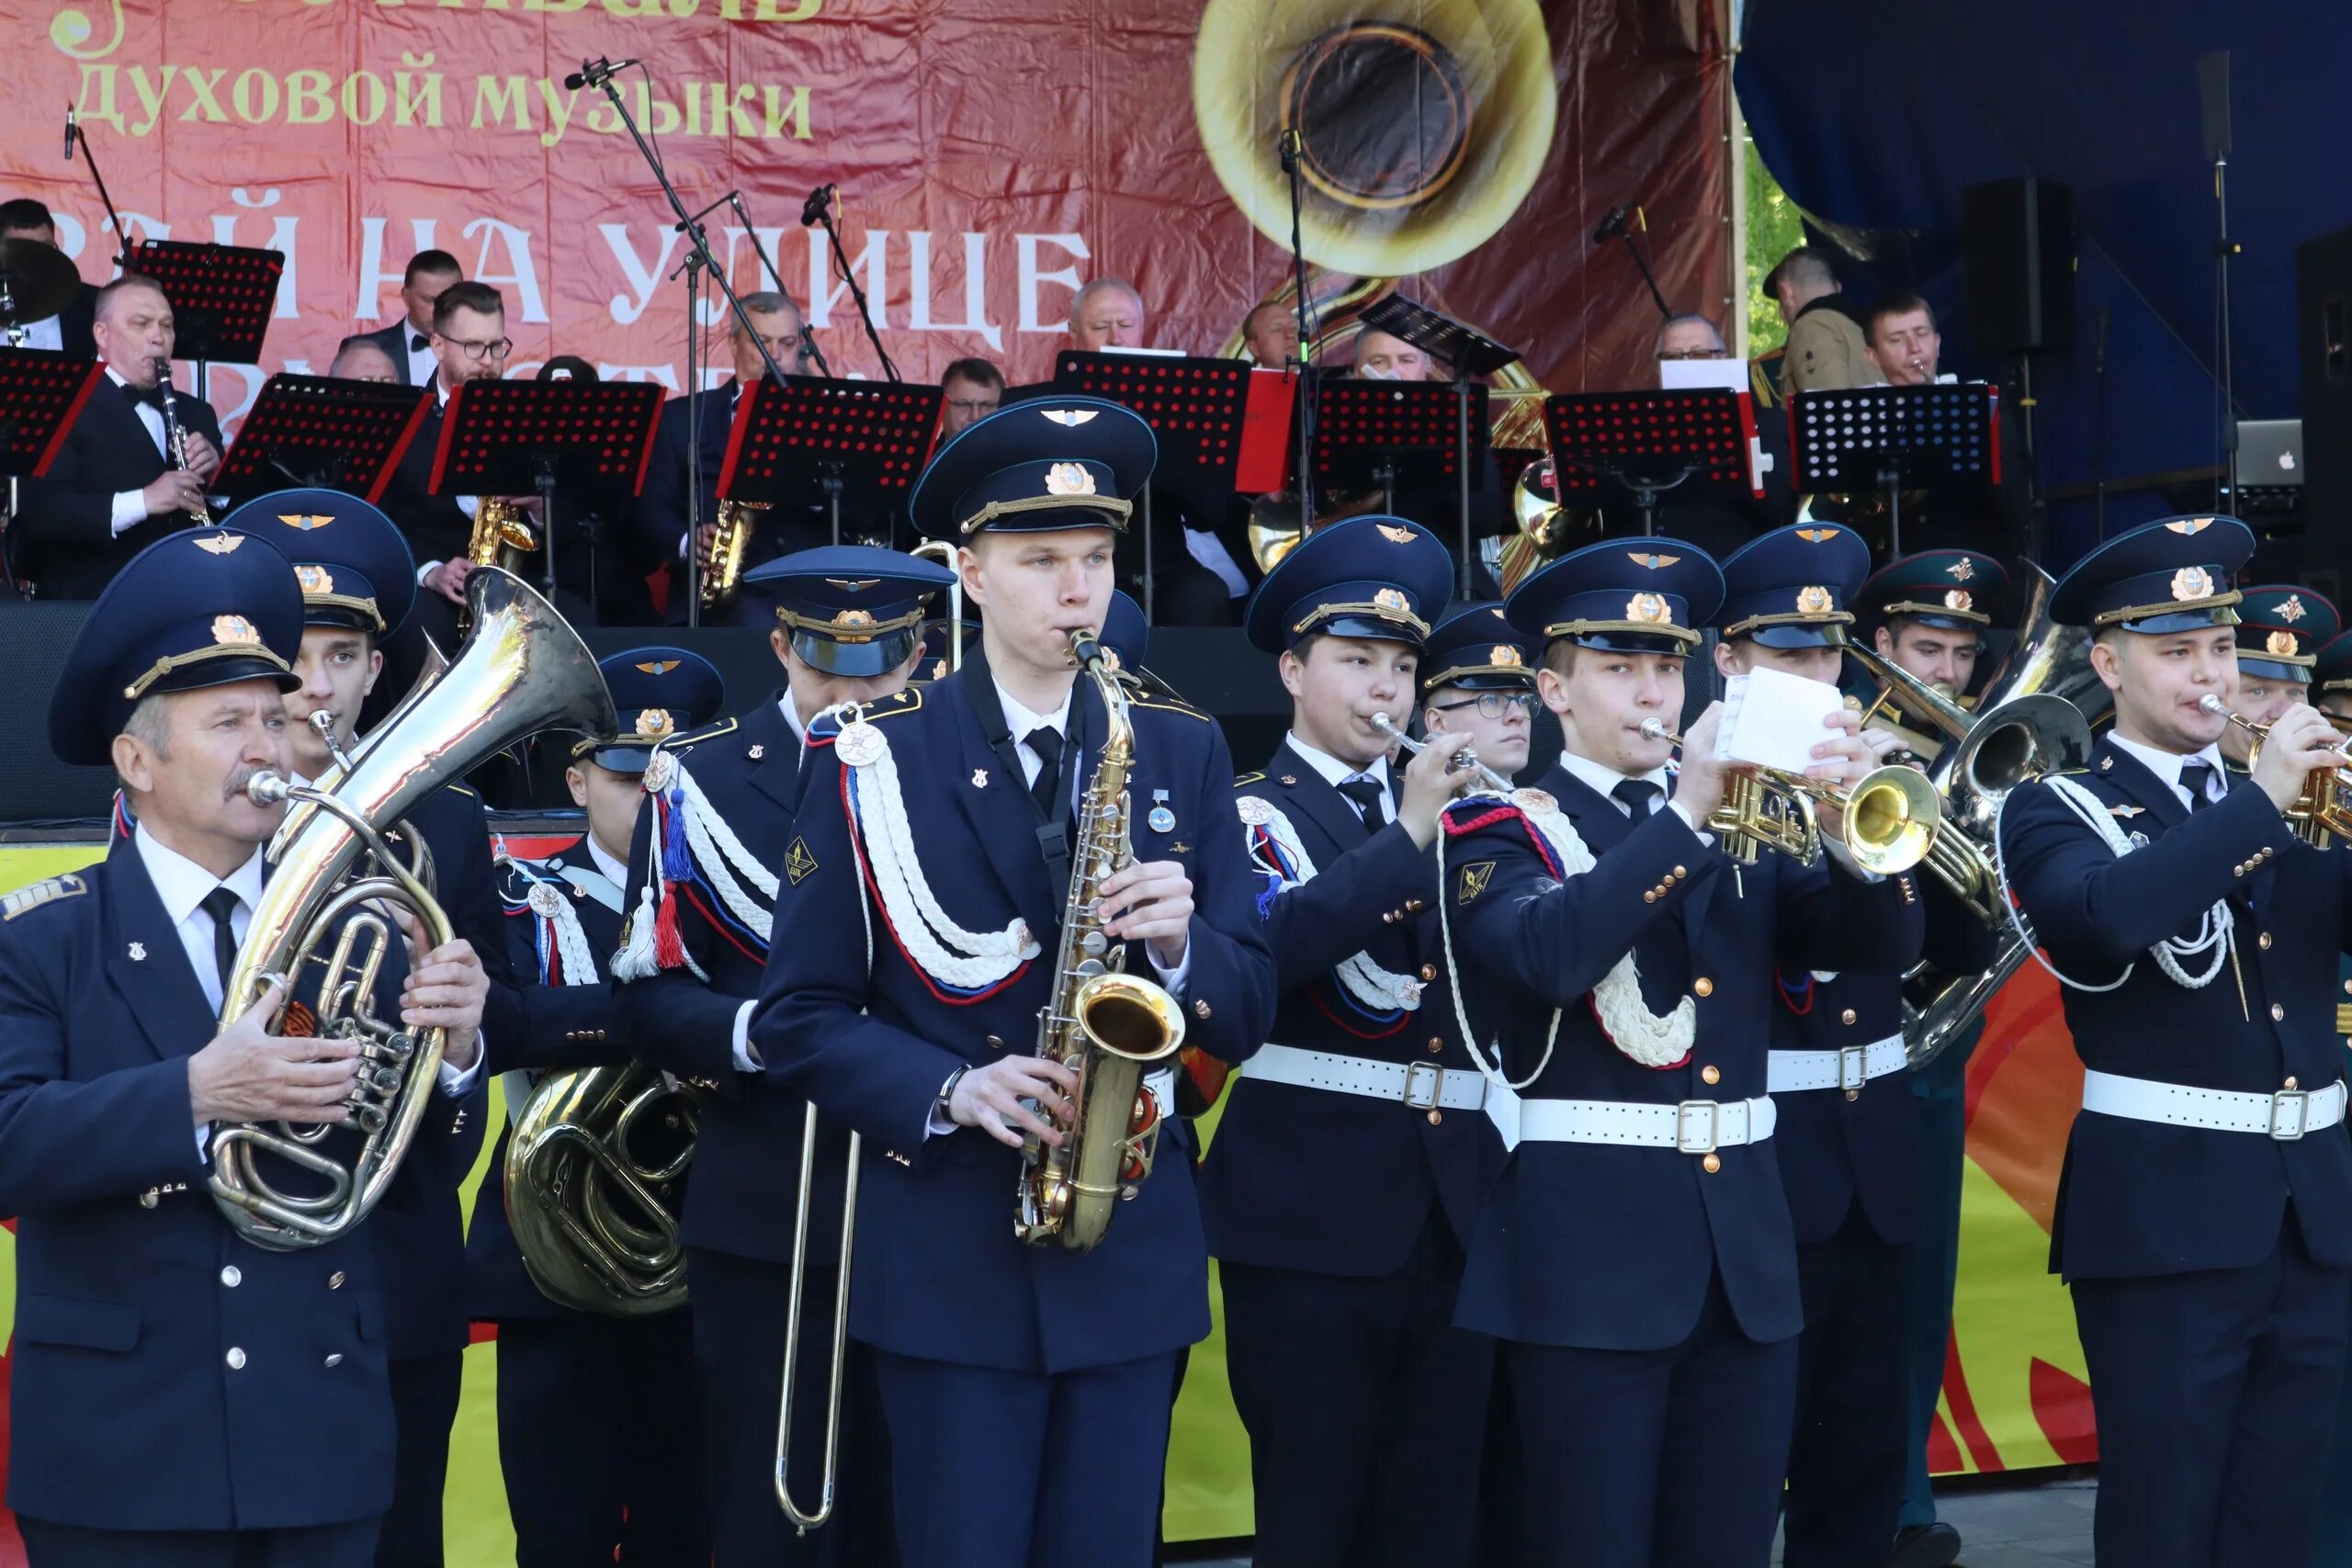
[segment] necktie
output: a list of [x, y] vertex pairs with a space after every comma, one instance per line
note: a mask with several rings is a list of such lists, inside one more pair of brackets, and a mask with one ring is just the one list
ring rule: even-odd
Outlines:
[[120, 384], [122, 392], [133, 406], [143, 404], [160, 410], [162, 403], [161, 386], [142, 388], [126, 381]]
[[2213, 778], [2213, 770], [2211, 764], [2201, 761], [2190, 761], [2183, 765], [2179, 781], [2182, 787], [2188, 791], [2189, 797], [2188, 807], [2192, 812], [2204, 809], [2212, 803], [2210, 793]]
[[212, 919], [214, 957], [220, 993], [225, 999], [230, 975], [233, 969], [238, 945], [232, 924], [232, 915], [243, 904], [239, 895], [224, 885], [216, 887], [200, 901], [199, 908]]
[[426, 333], [413, 332], [410, 336], [409, 350], [413, 353], [424, 350], [427, 345], [429, 339]]
[[1363, 820], [1368, 833], [1376, 832], [1385, 825], [1383, 803], [1385, 793], [1381, 784], [1374, 779], [1359, 775], [1340, 781], [1336, 786], [1339, 792], [1351, 802]]
[[1054, 726], [1046, 725], [1033, 729], [1023, 739], [1023, 742], [1040, 760], [1041, 765], [1029, 791], [1042, 814], [1049, 822], [1053, 818], [1063, 749], [1063, 736]]
[[1629, 778], [1620, 781], [1611, 791], [1611, 796], [1626, 807], [1631, 818], [1637, 822], [1645, 821], [1654, 809], [1654, 802], [1660, 794], [1660, 787], [1652, 780]]

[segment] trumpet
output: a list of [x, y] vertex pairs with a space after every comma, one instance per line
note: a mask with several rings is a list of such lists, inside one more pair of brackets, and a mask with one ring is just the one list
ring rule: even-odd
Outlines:
[[[1515, 787], [1511, 782], [1477, 759], [1474, 750], [1464, 750], [1451, 762], [1447, 771], [1451, 773], [1473, 771], [1488, 789], [1506, 795], [1511, 795]], [[1373, 725], [1408, 752], [1419, 753], [1427, 748], [1429, 741], [1413, 739], [1398, 728], [1386, 713], [1374, 713], [1370, 719]]]
[[[1838, 807], [1841, 815], [1840, 840], [1856, 864], [1879, 874], [1894, 874], [1911, 869], [1928, 856], [1941, 823], [1941, 799], [1922, 773], [1905, 765], [1877, 767], [1848, 790], [1785, 770], [1746, 764], [1729, 773], [1723, 802], [1709, 816], [1705, 827], [1722, 839], [1725, 852], [1743, 863], [1754, 863], [1761, 849], [1770, 848], [1809, 866], [1818, 859], [1822, 846], [1816, 811], [1823, 805]], [[1653, 716], [1639, 726], [1642, 736], [1682, 746], [1684, 739]]]
[[[2339, 748], [2334, 753], [2339, 760], [2336, 765], [2312, 769], [2306, 775], [2301, 792], [2283, 814], [2297, 836], [2317, 848], [2326, 849], [2335, 838], [2352, 838], [2352, 760]], [[2219, 695], [2210, 694], [2199, 699], [2199, 707], [2247, 731], [2252, 738], [2247, 761], [2249, 771], [2255, 766], [2273, 725], [2249, 719], [2231, 710]]]

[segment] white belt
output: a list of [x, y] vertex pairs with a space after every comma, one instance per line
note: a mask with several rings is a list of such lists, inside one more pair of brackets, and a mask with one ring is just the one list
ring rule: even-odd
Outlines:
[[1154, 1097], [1161, 1121], [1172, 1120], [1177, 1114], [1175, 1100], [1175, 1072], [1173, 1068], [1160, 1068], [1145, 1075], [1140, 1089]]
[[1411, 1110], [1479, 1110], [1485, 1106], [1488, 1085], [1476, 1068], [1447, 1069], [1430, 1062], [1388, 1063], [1269, 1043], [1241, 1066], [1241, 1077], [1396, 1102]]
[[1585, 1100], [1524, 1099], [1521, 1103], [1519, 1133], [1521, 1140], [1668, 1147], [1690, 1155], [1706, 1155], [1718, 1148], [1758, 1142], [1770, 1136], [1777, 1122], [1777, 1108], [1768, 1097], [1724, 1101], [1690, 1100], [1670, 1104]]
[[2345, 1119], [2347, 1092], [2343, 1079], [2314, 1092], [2292, 1089], [2271, 1093], [2218, 1090], [2170, 1084], [2086, 1070], [2084, 1082], [2084, 1110], [2139, 1121], [2215, 1130], [2262, 1134], [2279, 1142], [2297, 1141], [2308, 1133], [2335, 1126]]
[[1908, 1060], [1905, 1038], [1898, 1033], [1863, 1045], [1849, 1046], [1834, 1050], [1773, 1050], [1769, 1053], [1768, 1092], [1774, 1095], [1830, 1089], [1859, 1090], [1865, 1083], [1907, 1067]]

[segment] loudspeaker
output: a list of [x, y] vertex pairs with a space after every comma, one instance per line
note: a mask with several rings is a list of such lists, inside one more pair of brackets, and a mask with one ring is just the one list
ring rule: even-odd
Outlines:
[[1968, 337], [1973, 353], [1986, 358], [2008, 358], [2026, 354], [2069, 351], [2074, 344], [2075, 312], [2073, 199], [2070, 186], [2029, 176], [1967, 186], [1962, 193]]
[[2297, 248], [2296, 331], [2301, 374], [2304, 475], [2303, 513], [2314, 565], [2335, 569], [2345, 581], [2352, 581], [2352, 227], [2307, 241]]

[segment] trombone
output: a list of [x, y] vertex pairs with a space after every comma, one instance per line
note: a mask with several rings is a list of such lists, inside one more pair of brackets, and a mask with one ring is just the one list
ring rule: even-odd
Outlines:
[[[1941, 799], [1922, 773], [1903, 764], [1877, 767], [1848, 790], [1797, 773], [1761, 765], [1739, 765], [1726, 778], [1724, 801], [1709, 815], [1705, 827], [1719, 836], [1727, 853], [1742, 863], [1755, 863], [1760, 850], [1770, 848], [1809, 866], [1818, 860], [1822, 846], [1816, 810], [1823, 805], [1839, 807], [1842, 822], [1841, 842], [1855, 863], [1872, 873], [1895, 875], [1928, 859], [1941, 824]], [[1645, 738], [1682, 745], [1684, 740], [1657, 717], [1644, 719], [1639, 731]]]
[[[2346, 766], [2347, 758], [2332, 766], [2312, 769], [2306, 775], [2301, 793], [2283, 814], [2297, 836], [2316, 848], [2326, 849], [2335, 838], [2352, 838], [2352, 769]], [[2209, 694], [2199, 701], [2200, 710], [2222, 717], [2248, 732], [2252, 739], [2246, 765], [2251, 772], [2273, 725], [2249, 719], [2229, 709], [2220, 695]], [[2346, 756], [2340, 749], [2335, 754], [2341, 759]]]
[[[1448, 769], [1449, 773], [1474, 770], [1481, 782], [1491, 791], [1507, 796], [1512, 794], [1515, 787], [1510, 781], [1477, 759], [1474, 750], [1466, 750], [1458, 756]], [[1410, 753], [1418, 753], [1426, 749], [1429, 741], [1413, 738], [1399, 730], [1385, 712], [1375, 712], [1371, 718], [1373, 726]]]

